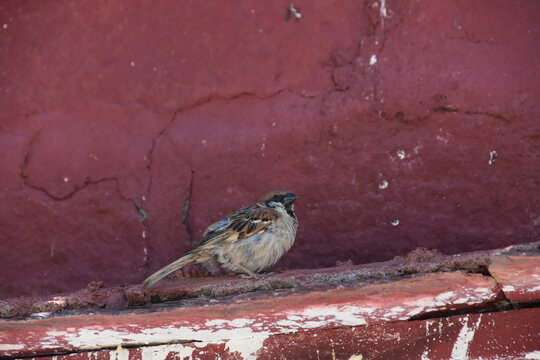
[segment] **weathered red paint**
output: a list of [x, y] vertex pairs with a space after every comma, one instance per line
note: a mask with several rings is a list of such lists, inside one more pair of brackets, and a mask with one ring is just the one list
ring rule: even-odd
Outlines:
[[285, 19], [291, 1], [196, 2], [96, 1], [61, 2], [57, 5], [14, 0], [0, 3], [0, 88], [0, 242], [0, 298], [77, 291], [93, 281], [103, 281], [107, 287], [140, 283], [147, 275], [182, 255], [189, 247], [181, 214], [192, 182], [188, 221], [195, 241], [200, 240], [204, 228], [227, 213], [254, 202], [263, 193], [274, 188], [288, 187], [300, 195], [296, 209], [300, 222], [297, 242], [277, 267], [318, 268], [349, 260], [356, 264], [386, 260], [423, 246], [449, 253], [500, 247], [539, 239], [538, 132], [540, 6], [535, 1], [356, 1], [295, 3], [303, 17], [298, 21]]
[[515, 256], [502, 255], [498, 256], [494, 256], [490, 258], [489, 272], [502, 287], [505, 297], [513, 302], [520, 303], [537, 302], [540, 297], [540, 256], [536, 255], [528, 256]]
[[[65, 358], [89, 358], [94, 351], [97, 357], [171, 358], [175, 356], [194, 358], [215, 358], [216, 354], [239, 359], [272, 358], [282, 353], [287, 358], [325, 358], [332, 354], [365, 356], [370, 359], [384, 358], [408, 350], [412, 358], [447, 358], [464, 359], [475, 354], [487, 359], [499, 356], [537, 356], [540, 350], [538, 308], [524, 310], [483, 314], [473, 313], [477, 311], [491, 311], [506, 306], [503, 287], [494, 277], [460, 272], [446, 273], [442, 272], [419, 275], [397, 281], [365, 284], [359, 283], [331, 289], [313, 288], [309, 291], [296, 290], [260, 293], [256, 296], [242, 296], [205, 301], [185, 302], [183, 306], [155, 312], [120, 313], [116, 315], [99, 314], [56, 317], [39, 320], [11, 321], [0, 321], [0, 355], [9, 357], [71, 353], [91, 349], [92, 353], [71, 355]], [[525, 285], [521, 276], [516, 279], [522, 292], [540, 286], [538, 256], [505, 257], [497, 256], [498, 275], [502, 274], [500, 263], [510, 261], [521, 264], [520, 269], [529, 274], [530, 281]], [[529, 297], [526, 302], [529, 306], [539, 303], [540, 299]], [[474, 312], [463, 316], [447, 316], [457, 312]], [[424, 321], [413, 321], [420, 318], [431, 318]], [[536, 291], [527, 291], [535, 297]], [[518, 321], [509, 324], [504, 321]]]
[[[536, 298], [535, 277], [539, 272], [537, 250], [540, 245], [538, 242], [513, 247], [509, 249], [502, 249], [461, 254], [454, 256], [443, 255], [436, 251], [423, 249], [418, 249], [403, 257], [397, 257], [388, 262], [358, 265], [344, 264], [330, 268], [293, 270], [277, 272], [256, 280], [232, 275], [213, 276], [195, 273], [193, 268], [182, 271], [162, 281], [154, 288], [143, 290], [140, 285], [125, 287], [103, 287], [103, 283], [91, 283], [87, 288], [73, 293], [36, 297], [23, 297], [0, 300], [0, 318], [21, 318], [37, 313], [54, 313], [72, 309], [97, 308], [123, 308], [129, 306], [138, 306], [174, 300], [182, 300], [184, 305], [198, 302], [197, 298], [204, 296], [219, 298], [227, 296], [249, 293], [243, 297], [258, 298], [265, 295], [259, 291], [281, 291], [292, 288], [296, 291], [328, 290], [344, 284], [357, 285], [370, 281], [380, 282], [386, 279], [399, 279], [404, 274], [415, 275], [436, 272], [464, 271], [474, 273], [485, 273], [488, 269], [499, 278], [498, 285], [512, 297], [517, 290], [522, 294], [530, 294], [530, 301], [534, 302]], [[525, 298], [511, 300], [515, 302], [528, 302]], [[516, 283], [511, 288], [504, 284]], [[499, 266], [510, 262], [512, 266]], [[506, 256], [509, 250], [514, 255]]]
[[[252, 357], [259, 359], [360, 359], [378, 360], [407, 358], [412, 360], [441, 359], [536, 359], [540, 357], [540, 310], [536, 308], [505, 312], [464, 315], [418, 321], [390, 323], [378, 325], [305, 331], [300, 331], [295, 333], [271, 335], [265, 340], [262, 348]], [[225, 343], [218, 345], [175, 344], [147, 346], [125, 349], [121, 348], [47, 357], [42, 359], [72, 360], [147, 359], [244, 359], [238, 353], [229, 351]]]

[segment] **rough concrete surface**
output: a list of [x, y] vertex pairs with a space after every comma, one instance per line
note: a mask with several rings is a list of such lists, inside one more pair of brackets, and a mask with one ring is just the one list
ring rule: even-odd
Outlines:
[[[319, 268], [350, 260], [355, 264], [387, 260], [422, 246], [449, 254], [500, 247], [539, 240], [540, 218], [540, 78], [540, 4], [536, 1], [331, 1], [294, 3], [302, 18], [286, 17], [291, 2], [137, 2], [110, 1], [44, 2], [11, 1], [0, 4], [0, 238], [0, 298], [76, 291], [97, 280], [107, 287], [140, 283], [147, 275], [182, 255], [212, 222], [241, 206], [253, 204], [260, 195], [274, 188], [289, 188], [300, 196], [296, 208], [300, 224], [296, 243], [276, 268]], [[181, 214], [188, 200], [189, 207], [184, 223]]]

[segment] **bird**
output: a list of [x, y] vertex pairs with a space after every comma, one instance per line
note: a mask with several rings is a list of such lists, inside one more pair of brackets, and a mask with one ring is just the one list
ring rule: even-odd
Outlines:
[[190, 250], [182, 257], [154, 273], [143, 282], [143, 289], [147, 289], [174, 271], [191, 264], [210, 262], [218, 262], [224, 269], [256, 278], [262, 278], [257, 273], [266, 270], [277, 262], [292, 246], [295, 239], [298, 223], [294, 210], [294, 203], [298, 196], [287, 190], [274, 190], [262, 196], [254, 206], [246, 207], [236, 211], [209, 226], [203, 234], [203, 239], [196, 247]]

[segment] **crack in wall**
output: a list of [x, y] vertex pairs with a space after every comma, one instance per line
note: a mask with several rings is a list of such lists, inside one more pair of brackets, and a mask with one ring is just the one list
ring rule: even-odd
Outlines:
[[442, 105], [443, 106], [438, 106], [430, 109], [432, 112], [441, 113], [458, 113], [466, 115], [475, 116], [484, 116], [488, 117], [505, 122], [505, 123], [509, 124], [513, 121], [499, 114], [490, 112], [482, 111], [463, 110], [456, 108], [448, 106]]
[[186, 233], [186, 241], [190, 248], [193, 244], [193, 240], [190, 227], [189, 220], [189, 212], [192, 195], [193, 189], [193, 181], [195, 172], [191, 168], [191, 174], [189, 186], [188, 190], [186, 192], [186, 196], [182, 210], [182, 220]]
[[152, 143], [147, 154], [147, 158], [149, 162], [146, 168], [149, 171], [150, 179], [146, 192], [146, 196], [149, 197], [151, 193], [153, 184], [152, 168], [154, 160], [153, 157], [157, 144], [158, 140], [167, 133], [168, 129], [173, 125], [177, 116], [178, 115], [185, 112], [210, 103], [214, 101], [228, 101], [238, 99], [242, 97], [253, 97], [260, 100], [264, 100], [272, 98], [288, 91], [303, 97], [309, 97], [284, 88], [265, 96], [250, 92], [245, 91], [226, 96], [222, 96], [214, 94], [199, 99], [185, 106], [175, 109], [172, 113], [167, 123], [157, 134], [152, 140]]
[[102, 183], [113, 182], [115, 185], [115, 190], [117, 195], [120, 200], [129, 202], [137, 213], [143, 227], [143, 231], [142, 235], [143, 241], [143, 252], [144, 254], [142, 267], [148, 266], [148, 257], [149, 239], [147, 235], [149, 233], [148, 225], [145, 220], [147, 216], [146, 212], [141, 204], [140, 204], [132, 198], [124, 195], [121, 189], [119, 181], [117, 177], [107, 177], [96, 179], [95, 180], [88, 177], [84, 180], [83, 184], [74, 185], [74, 188], [68, 193], [66, 195], [60, 196], [52, 194], [47, 188], [33, 184], [29, 181], [29, 177], [27, 173], [27, 169], [32, 158], [32, 154], [35, 143], [39, 137], [41, 132], [37, 131], [30, 139], [26, 153], [22, 164], [21, 164], [19, 176], [22, 179], [23, 185], [33, 190], [40, 192], [50, 199], [57, 201], [68, 201], [78, 193], [86, 189], [90, 186], [98, 185]]

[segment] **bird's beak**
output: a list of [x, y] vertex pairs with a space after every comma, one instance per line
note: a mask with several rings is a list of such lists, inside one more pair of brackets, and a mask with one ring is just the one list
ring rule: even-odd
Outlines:
[[284, 201], [287, 203], [293, 203], [297, 198], [298, 200], [298, 196], [292, 193], [288, 193], [285, 197]]

